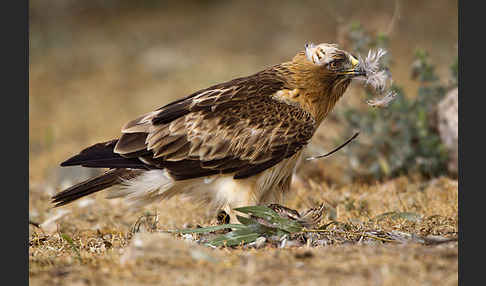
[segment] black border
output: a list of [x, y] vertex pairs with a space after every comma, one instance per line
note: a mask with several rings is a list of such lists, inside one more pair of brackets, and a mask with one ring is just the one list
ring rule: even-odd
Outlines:
[[4, 129], [2, 133], [2, 162], [3, 168], [2, 177], [4, 184], [2, 190], [2, 205], [0, 214], [2, 219], [2, 255], [4, 263], [2, 271], [2, 281], [8, 284], [21, 285], [29, 285], [28, 260], [28, 251], [29, 227], [28, 223], [29, 169], [28, 165], [29, 151], [28, 131], [29, 115], [28, 109], [29, 73], [29, 19], [28, 0], [26, 1], [11, 1], [3, 2], [1, 22], [2, 34], [2, 63], [1, 67], [3, 72], [1, 78], [2, 99], [1, 112]]
[[485, 112], [484, 95], [484, 84], [485, 80], [483, 71], [485, 50], [483, 42], [484, 34], [484, 11], [480, 5], [473, 6], [464, 4], [474, 4], [479, 2], [458, 0], [458, 20], [459, 80], [459, 109], [458, 113], [459, 129], [459, 165], [458, 176], [459, 190], [458, 194], [459, 204], [458, 220], [459, 252], [458, 260], [459, 266], [459, 285], [472, 285], [481, 284], [483, 270], [484, 240], [482, 233], [482, 228], [485, 208], [484, 202], [480, 197], [484, 184], [480, 180], [484, 175], [484, 169], [479, 165], [484, 158], [480, 152], [484, 147], [482, 136], [485, 122], [483, 116]]

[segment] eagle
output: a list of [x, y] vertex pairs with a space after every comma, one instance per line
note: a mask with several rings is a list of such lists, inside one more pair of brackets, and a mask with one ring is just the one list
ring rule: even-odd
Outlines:
[[215, 211], [222, 210], [232, 214], [232, 209], [243, 206], [282, 203], [289, 192], [293, 173], [315, 132], [345, 92], [352, 79], [365, 74], [358, 59], [350, 53], [341, 49], [335, 44], [322, 43], [318, 45], [308, 44], [289, 61], [266, 68], [252, 75], [238, 78], [200, 90], [132, 120], [123, 126], [119, 138], [89, 146], [64, 162], [60, 166], [80, 166], [92, 168], [109, 168], [104, 173], [74, 185], [54, 195], [52, 201], [56, 207], [65, 205], [85, 196], [107, 189], [107, 198], [125, 198], [134, 206], [139, 207], [178, 195], [185, 195]]

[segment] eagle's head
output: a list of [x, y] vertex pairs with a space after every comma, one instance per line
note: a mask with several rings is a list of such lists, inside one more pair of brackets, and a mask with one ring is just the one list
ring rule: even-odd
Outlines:
[[324, 44], [315, 45], [311, 43], [305, 44], [305, 55], [308, 61], [320, 68], [327, 76], [332, 77], [352, 78], [354, 76], [363, 75], [363, 71], [360, 68], [358, 59], [348, 52], [338, 49], [337, 45], [322, 43]]
[[344, 93], [353, 78], [365, 75], [359, 60], [349, 52], [339, 49], [337, 45], [324, 43], [317, 45], [311, 43], [305, 45], [305, 50], [297, 53], [292, 60], [283, 65], [290, 70], [290, 81], [288, 81], [290, 89], [299, 89], [299, 94], [303, 96], [301, 103], [307, 109], [311, 112], [318, 121], [324, 119], [334, 106], [336, 102]]

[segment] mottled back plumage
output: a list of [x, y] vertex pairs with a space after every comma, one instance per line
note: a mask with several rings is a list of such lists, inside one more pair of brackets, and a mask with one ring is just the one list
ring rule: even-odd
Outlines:
[[122, 130], [122, 135], [116, 144], [115, 152], [126, 158], [138, 157], [150, 167], [165, 168], [178, 180], [188, 179], [216, 174], [235, 173], [234, 179], [249, 177], [272, 166], [289, 157], [306, 145], [315, 131], [315, 121], [309, 113], [299, 107], [286, 104], [273, 98], [272, 95], [282, 89], [286, 84], [280, 73], [288, 72], [279, 65], [251, 76], [237, 79], [198, 92], [184, 99], [161, 108], [125, 125]]

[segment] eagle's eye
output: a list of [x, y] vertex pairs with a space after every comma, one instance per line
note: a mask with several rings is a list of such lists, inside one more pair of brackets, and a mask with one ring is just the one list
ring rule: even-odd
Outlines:
[[333, 71], [338, 70], [340, 69], [342, 64], [342, 60], [334, 60], [327, 64], [327, 66], [328, 69]]

